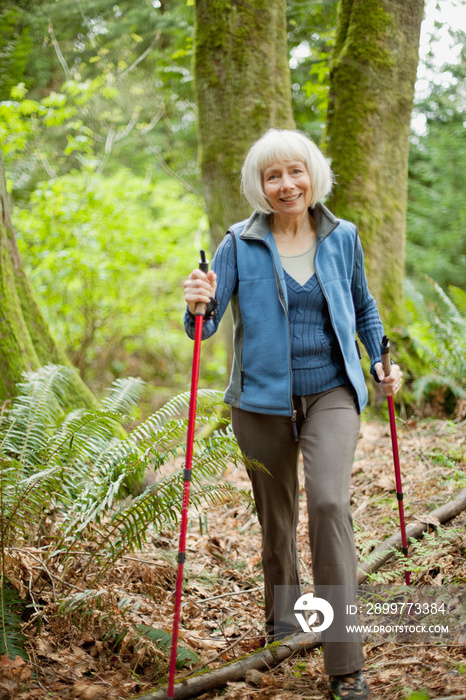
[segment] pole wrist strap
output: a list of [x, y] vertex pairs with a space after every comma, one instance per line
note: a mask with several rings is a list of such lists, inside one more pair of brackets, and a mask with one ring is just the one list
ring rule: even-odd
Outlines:
[[[206, 308], [206, 311], [204, 315], [203, 320], [205, 321], [216, 316], [216, 312], [218, 305], [218, 300], [212, 297], [209, 303]], [[188, 315], [190, 319], [194, 321], [196, 317], [191, 313], [188, 308]]]

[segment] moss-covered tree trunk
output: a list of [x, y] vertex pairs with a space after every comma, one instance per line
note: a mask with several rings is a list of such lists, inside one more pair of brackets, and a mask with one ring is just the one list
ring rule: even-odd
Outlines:
[[214, 249], [223, 237], [229, 225], [248, 215], [251, 209], [240, 195], [240, 171], [245, 156], [252, 143], [270, 127], [294, 128], [291, 104], [290, 75], [287, 50], [285, 0], [195, 0], [195, 82], [198, 111], [198, 128], [203, 189], [209, 220], [212, 243]]
[[[11, 220], [8, 195], [6, 189], [2, 157], [0, 153], [0, 401], [12, 396], [15, 392], [15, 384], [21, 380], [21, 374], [27, 370], [32, 370], [49, 363], [66, 365], [70, 364], [64, 352], [56, 343], [34, 298], [29, 282], [25, 273], [15, 237]], [[94, 404], [93, 395], [77, 374], [70, 401], [70, 405], [90, 406]]]
[[379, 304], [382, 316], [388, 328], [395, 326], [403, 320], [403, 288], [407, 186], [408, 140], [418, 59], [419, 38], [425, 0], [340, 0], [336, 40], [330, 75], [330, 98], [325, 140], [325, 146], [337, 179], [329, 206], [339, 216], [352, 220], [357, 224], [365, 250], [366, 266], [370, 287]]
[[[294, 128], [291, 104], [291, 88], [286, 35], [286, 0], [195, 0], [195, 34], [194, 57], [195, 86], [198, 116], [199, 156], [204, 194], [210, 229], [211, 249], [215, 250], [231, 224], [250, 215], [250, 206], [240, 194], [240, 172], [246, 154], [252, 144], [269, 128]], [[229, 353], [228, 362], [231, 366], [231, 319], [228, 315], [221, 324]]]

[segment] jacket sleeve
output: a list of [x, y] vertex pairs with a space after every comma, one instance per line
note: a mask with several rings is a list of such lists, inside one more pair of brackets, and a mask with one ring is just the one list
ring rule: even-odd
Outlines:
[[375, 363], [381, 361], [380, 350], [380, 343], [384, 334], [383, 326], [375, 299], [371, 294], [368, 287], [364, 266], [364, 255], [359, 237], [356, 233], [356, 238], [353, 271], [352, 275], [351, 286], [356, 318], [356, 329], [358, 336], [366, 349], [370, 358], [370, 371], [375, 376], [373, 371]]
[[[218, 303], [216, 314], [204, 322], [202, 340], [206, 339], [212, 336], [216, 332], [220, 322], [237, 285], [237, 268], [232, 235], [226, 235], [217, 250], [212, 261], [212, 269], [217, 273], [217, 287], [216, 296]], [[191, 317], [186, 309], [184, 316], [184, 324], [187, 335], [191, 338], [194, 338], [195, 321]]]

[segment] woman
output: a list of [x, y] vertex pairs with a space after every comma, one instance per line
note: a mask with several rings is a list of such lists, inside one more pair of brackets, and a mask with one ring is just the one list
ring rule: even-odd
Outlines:
[[[278, 591], [299, 598], [299, 573], [296, 535], [299, 493], [297, 467], [299, 447], [303, 458], [315, 592], [336, 588], [344, 591], [345, 603], [353, 602], [356, 585], [356, 556], [350, 507], [349, 482], [360, 423], [360, 414], [368, 399], [355, 336], [356, 331], [371, 358], [371, 371], [386, 395], [394, 395], [401, 386], [402, 373], [396, 364], [385, 378], [379, 356], [383, 329], [376, 304], [367, 287], [362, 250], [355, 225], [335, 217], [320, 201], [331, 189], [333, 173], [319, 149], [301, 132], [271, 129], [251, 147], [242, 170], [242, 190], [255, 211], [249, 219], [232, 226], [213, 258], [212, 269], [206, 274], [194, 269], [185, 283], [185, 328], [192, 338], [196, 303], [208, 304], [203, 338], [213, 335], [230, 300], [234, 319], [234, 362], [224, 401], [231, 405], [232, 427], [243, 454], [264, 464], [268, 473], [255, 469], [249, 472], [262, 533], [262, 563], [264, 572], [266, 629], [270, 640], [298, 630], [292, 604], [277, 603]], [[361, 669], [365, 664], [360, 640], [324, 642], [324, 661], [333, 695], [347, 699], [370, 697]]]

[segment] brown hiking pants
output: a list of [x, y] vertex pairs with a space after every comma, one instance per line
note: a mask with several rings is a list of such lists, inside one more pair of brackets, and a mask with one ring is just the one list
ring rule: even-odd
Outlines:
[[[346, 602], [354, 603], [357, 563], [350, 506], [349, 483], [360, 424], [360, 420], [351, 388], [341, 386], [322, 393], [294, 398], [299, 436], [299, 443], [294, 439], [290, 417], [253, 413], [232, 407], [232, 426], [241, 450], [248, 458], [257, 460], [265, 466], [269, 474], [257, 469], [247, 470], [251, 481], [262, 534], [262, 562], [264, 577], [266, 630], [269, 639], [301, 630], [292, 611], [278, 613], [274, 601], [274, 586], [289, 587], [296, 599], [300, 593], [299, 568], [296, 531], [299, 511], [298, 455], [300, 447], [303, 457], [314, 587], [318, 596], [319, 586], [336, 586], [350, 592]], [[330, 675], [343, 675], [362, 668], [364, 664], [362, 642], [323, 642], [325, 670]], [[277, 614], [284, 619], [276, 619]]]

